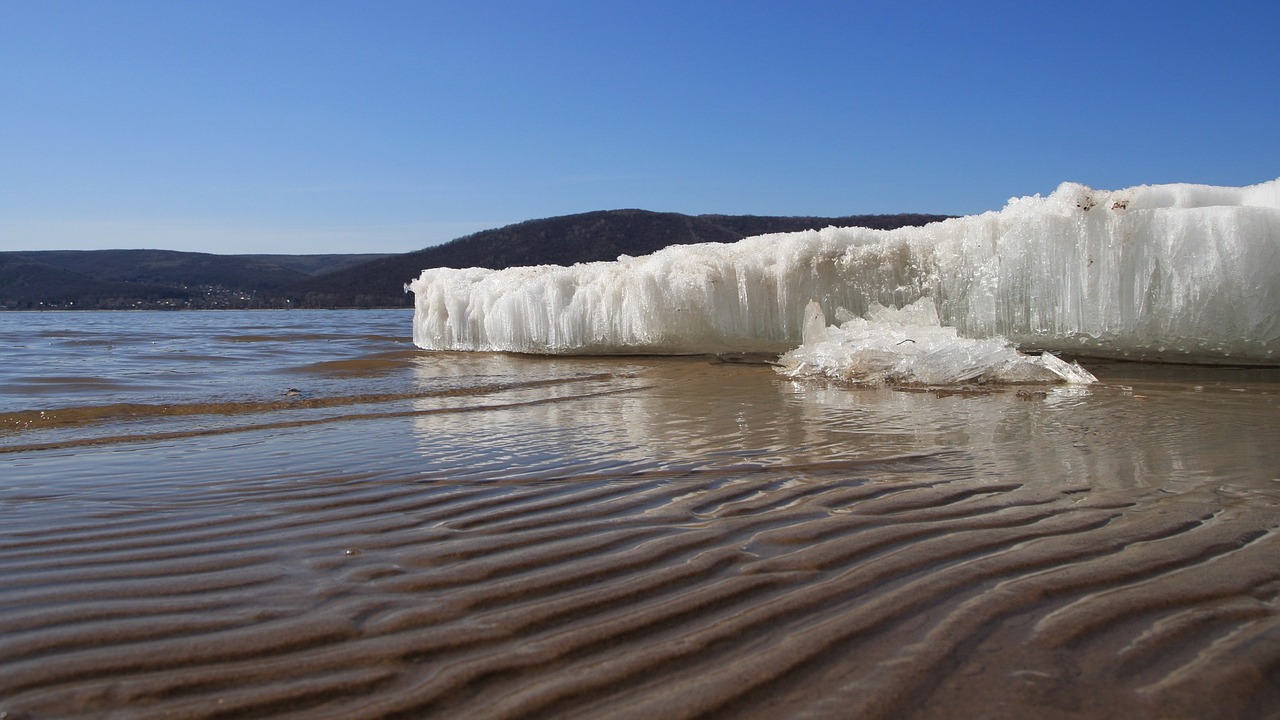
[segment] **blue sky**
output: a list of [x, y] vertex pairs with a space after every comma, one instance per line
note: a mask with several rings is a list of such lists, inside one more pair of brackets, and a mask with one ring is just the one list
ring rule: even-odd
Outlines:
[[1280, 177], [1280, 3], [1057, 3], [652, 1], [435, 2], [0, 0], [0, 250], [148, 247], [225, 253], [404, 252], [521, 220], [601, 209], [635, 208], [696, 214], [827, 215], [908, 212], [964, 214], [999, 209], [1009, 197], [1049, 192], [1066, 179], [1106, 189], [1166, 181], [1245, 185]]

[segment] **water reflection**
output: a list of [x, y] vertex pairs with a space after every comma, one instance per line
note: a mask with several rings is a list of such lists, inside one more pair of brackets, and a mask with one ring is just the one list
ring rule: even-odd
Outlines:
[[414, 363], [419, 387], [476, 388], [474, 395], [416, 400], [414, 426], [421, 454], [435, 465], [484, 477], [550, 476], [752, 466], [774, 467], [931, 457], [947, 464], [946, 472], [1066, 487], [1174, 489], [1224, 479], [1272, 485], [1280, 457], [1270, 438], [1280, 435], [1275, 388], [1257, 379], [1223, 381], [1249, 390], [1205, 389], [1202, 377], [1179, 383], [1161, 369], [1155, 379], [1144, 379], [1140, 365], [1126, 370], [1131, 376], [1088, 387], [1031, 387], [972, 392], [859, 389], [785, 380], [767, 366], [720, 363], [708, 358], [548, 358], [511, 355], [427, 353]]

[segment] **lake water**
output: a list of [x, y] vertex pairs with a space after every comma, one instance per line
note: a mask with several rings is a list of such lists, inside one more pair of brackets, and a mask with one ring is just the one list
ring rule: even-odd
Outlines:
[[1280, 718], [1280, 371], [1084, 362], [1098, 385], [915, 390], [862, 389], [786, 380], [758, 357], [555, 357], [419, 351], [410, 344], [410, 310], [149, 313], [0, 313], [0, 712], [12, 718], [123, 717], [547, 717]]

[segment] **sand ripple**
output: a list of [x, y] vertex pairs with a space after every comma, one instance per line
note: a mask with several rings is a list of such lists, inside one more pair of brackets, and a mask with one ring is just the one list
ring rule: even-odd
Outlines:
[[355, 479], [273, 493], [221, 514], [109, 513], [50, 534], [10, 535], [1, 548], [0, 695], [9, 717], [697, 717], [943, 717], [1037, 713], [1042, 717], [1264, 717], [1280, 704], [1275, 678], [1280, 661], [1280, 540], [1276, 505], [1208, 491], [1199, 497], [1153, 493], [1118, 500], [1080, 488], [1057, 492], [1022, 484], [947, 477], [945, 455], [883, 460], [594, 476], [505, 483], [403, 484]]
[[[1272, 445], [1273, 396], [1196, 388], [1199, 404], [1185, 402], [1190, 389], [1091, 390], [1092, 396], [1023, 397], [1010, 393], [961, 397], [885, 391], [812, 395], [760, 367], [730, 371], [690, 361], [636, 360], [642, 371], [600, 374], [584, 369], [492, 382], [471, 394], [443, 392], [306, 409], [250, 408], [205, 434], [110, 438], [83, 445], [16, 448], [0, 456], [6, 484], [0, 486], [0, 717], [11, 718], [899, 718], [1278, 718], [1280, 714], [1280, 510]], [[1247, 413], [1253, 434], [1229, 426]]]

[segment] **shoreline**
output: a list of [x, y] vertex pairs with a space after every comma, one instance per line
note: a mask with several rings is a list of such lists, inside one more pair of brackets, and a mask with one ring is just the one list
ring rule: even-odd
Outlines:
[[[469, 399], [413, 398], [381, 407], [415, 414], [98, 447], [6, 454], [0, 514], [0, 711], [34, 717], [556, 717], [907, 717], [1263, 717], [1280, 699], [1274, 638], [1280, 629], [1280, 491], [1274, 485], [1280, 378], [1273, 373], [1109, 366], [1099, 385], [1023, 397], [1012, 391], [968, 397], [787, 382], [765, 366], [685, 358], [544, 358], [455, 356], [448, 368], [480, 377], [578, 377], [581, 382], [500, 389]], [[422, 379], [439, 378], [440, 367], [421, 366]]]

